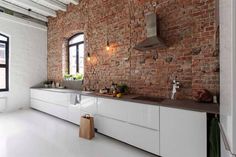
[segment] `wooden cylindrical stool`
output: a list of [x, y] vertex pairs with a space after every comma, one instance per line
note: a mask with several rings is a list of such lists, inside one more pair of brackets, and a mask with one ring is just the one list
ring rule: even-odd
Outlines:
[[87, 114], [87, 115], [81, 117], [80, 122], [80, 130], [79, 135], [82, 139], [83, 138], [91, 140], [95, 135], [94, 126], [94, 118]]

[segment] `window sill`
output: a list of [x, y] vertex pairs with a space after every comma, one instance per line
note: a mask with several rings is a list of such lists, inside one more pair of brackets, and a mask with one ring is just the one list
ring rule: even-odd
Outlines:
[[5, 90], [0, 90], [0, 93], [8, 93], [10, 91], [7, 89]]
[[83, 82], [85, 80], [68, 80], [64, 79], [64, 82]]
[[8, 96], [10, 92], [8, 91], [0, 91], [0, 98], [4, 98], [8, 97]]

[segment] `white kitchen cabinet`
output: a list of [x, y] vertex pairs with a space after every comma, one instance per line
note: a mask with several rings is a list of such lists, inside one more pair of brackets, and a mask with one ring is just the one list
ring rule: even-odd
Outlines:
[[127, 135], [128, 144], [133, 145], [139, 148], [158, 155], [160, 154], [160, 132], [156, 130], [153, 130], [149, 129], [134, 125], [129, 125], [131, 124], [127, 125], [127, 129], [128, 137]]
[[128, 106], [128, 102], [124, 101], [114, 100], [102, 98], [98, 98], [98, 114], [101, 115], [115, 119], [123, 121], [127, 121], [128, 117], [128, 109], [127, 111]]
[[68, 121], [69, 121], [75, 124], [80, 125], [80, 122], [81, 112], [79, 108], [79, 104], [75, 105], [69, 105], [68, 112]]
[[115, 100], [100, 98], [98, 98], [98, 114], [101, 115], [119, 120], [128, 122], [129, 123], [141, 126], [152, 129], [159, 130], [159, 106], [149, 105], [124, 101]]
[[79, 104], [80, 110], [87, 112], [89, 114], [96, 114], [97, 112], [97, 98], [94, 97], [81, 95], [80, 98], [80, 100]]
[[121, 141], [127, 143], [136, 147], [158, 155], [160, 150], [160, 135], [159, 131], [150, 129], [130, 124], [126, 122], [98, 115], [96, 115], [95, 118], [95, 129], [96, 127], [98, 132], [103, 134]]
[[98, 131], [98, 132], [116, 139], [152, 153], [158, 155], [165, 157], [207, 157], [207, 120], [206, 113], [202, 112], [197, 112], [158, 106], [153, 105], [143, 104], [126, 101], [115, 100], [107, 98], [99, 98], [83, 95], [77, 95], [79, 102], [75, 105], [70, 104], [70, 93], [51, 92], [47, 91], [33, 89], [35, 90], [31, 90], [31, 107], [69, 121], [80, 126], [80, 117], [86, 114], [89, 114], [94, 117], [95, 123], [95, 127]]
[[126, 109], [124, 109], [128, 111], [128, 120], [127, 120], [129, 123], [145, 127], [157, 130], [159, 130], [159, 115], [160, 117], [159, 110], [159, 106], [136, 103], [128, 102], [127, 101], [128, 105], [126, 105]]
[[98, 131], [98, 132], [111, 137], [124, 142], [128, 143], [128, 139], [129, 133], [127, 132], [128, 126], [128, 124], [122, 121], [120, 121], [113, 119], [98, 115], [96, 115], [95, 120], [95, 127]]
[[97, 116], [96, 115], [92, 113], [80, 110], [80, 115], [82, 116], [89, 115], [93, 117]]
[[62, 93], [58, 92], [48, 91], [37, 89], [31, 89], [31, 107], [33, 108], [41, 111], [47, 113], [65, 120], [69, 120], [69, 111], [70, 97], [70, 93]]
[[78, 103], [74, 105], [70, 103], [71, 95], [72, 93], [57, 92], [53, 91], [49, 91], [38, 89], [31, 89], [31, 107], [33, 108], [52, 115], [68, 121], [78, 125], [80, 125], [80, 118], [82, 115], [89, 114], [94, 117], [97, 112], [97, 98], [88, 96], [80, 95], [78, 93], [77, 97], [79, 97], [79, 103]]
[[98, 113], [95, 117], [95, 126], [98, 130], [98, 132], [114, 138], [127, 143], [136, 147], [158, 155], [160, 151], [160, 142], [159, 121], [159, 115], [160, 117], [159, 110], [160, 106], [149, 105], [136, 103], [125, 101], [114, 100], [101, 98], [98, 98]]
[[35, 99], [31, 99], [31, 107], [44, 112], [60, 118], [63, 119], [67, 120], [68, 118], [68, 107], [66, 106], [59, 105], [53, 104], [46, 102]]
[[40, 111], [42, 111], [46, 113], [50, 112], [51, 108], [50, 110], [50, 106], [48, 107], [47, 108], [48, 104], [48, 103], [40, 101], [36, 99], [31, 99], [31, 107]]
[[160, 107], [160, 129], [161, 127], [160, 136], [160, 150], [161, 156], [166, 157], [207, 157], [207, 117], [206, 113], [202, 112], [197, 112], [178, 109], [169, 108], [165, 107]]
[[50, 103], [61, 105], [68, 105], [70, 102], [70, 93], [64, 93], [49, 91], [43, 90], [31, 89], [31, 98], [32, 98], [44, 101]]

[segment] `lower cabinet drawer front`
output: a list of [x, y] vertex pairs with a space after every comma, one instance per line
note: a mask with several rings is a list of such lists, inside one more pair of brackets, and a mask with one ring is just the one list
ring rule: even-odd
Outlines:
[[54, 109], [55, 107], [56, 112], [54, 112], [55, 114], [54, 115], [65, 120], [68, 120], [68, 107], [61, 106], [59, 105], [54, 105], [53, 103]]
[[80, 106], [80, 110], [82, 110], [86, 112], [93, 113], [91, 114], [96, 114], [97, 112], [97, 104], [96, 99], [95, 97], [85, 96], [82, 95], [81, 97]]
[[36, 90], [32, 89], [31, 92], [31, 98], [44, 101], [47, 102], [55, 104], [64, 105], [68, 105], [70, 100], [70, 94], [68, 93], [63, 93], [55, 92], [40, 90]]
[[52, 104], [45, 102], [33, 99], [31, 99], [31, 107], [36, 109], [47, 113], [52, 115], [66, 120], [68, 119], [68, 114], [67, 116], [68, 111], [67, 107], [66, 107], [59, 105]]
[[160, 132], [156, 130], [153, 130], [141, 127], [134, 125], [130, 124], [128, 125], [127, 134], [129, 135], [128, 138], [128, 142], [129, 144], [152, 153], [158, 155], [160, 154]]
[[79, 108], [79, 106], [69, 106], [68, 113], [68, 121], [69, 121], [75, 124], [80, 125], [80, 118], [81, 114]]
[[95, 118], [95, 127], [98, 131], [98, 132], [111, 137], [124, 142], [128, 143], [127, 139], [128, 135], [127, 130], [127, 123], [121, 122], [123, 121], [119, 121], [112, 119], [111, 119], [101, 116], [97, 115]]
[[160, 137], [159, 131], [149, 129], [130, 124], [122, 121], [120, 121], [97, 115], [95, 118], [95, 126], [98, 130], [98, 132], [116, 139], [134, 146], [141, 149], [157, 155], [159, 155], [160, 144], [159, 135]]
[[32, 99], [31, 100], [31, 107], [40, 111], [42, 111], [48, 113], [50, 111], [49, 107], [51, 106], [46, 103], [47, 102], [42, 102], [38, 100]]
[[98, 114], [107, 117], [123, 121], [127, 121], [128, 112], [127, 108], [128, 102], [122, 101], [114, 100], [103, 98], [98, 98], [98, 104], [97, 102], [98, 108]]
[[152, 105], [148, 105], [136, 103], [133, 103], [129, 102], [129, 103], [126, 108], [127, 108], [129, 112], [128, 117], [128, 122], [136, 125], [141, 126], [152, 129], [157, 130], [159, 130], [159, 121], [160, 111], [159, 106]]

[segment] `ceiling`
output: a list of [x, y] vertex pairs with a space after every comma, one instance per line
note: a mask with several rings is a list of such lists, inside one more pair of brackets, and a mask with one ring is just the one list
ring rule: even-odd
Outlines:
[[79, 2], [79, 0], [0, 0], [0, 6], [7, 9], [29, 16], [35, 19], [40, 20], [44, 22], [46, 22], [48, 21], [48, 17], [55, 17], [57, 16], [56, 11], [62, 10], [60, 11], [66, 11], [67, 7], [67, 5], [71, 3], [77, 5]]

